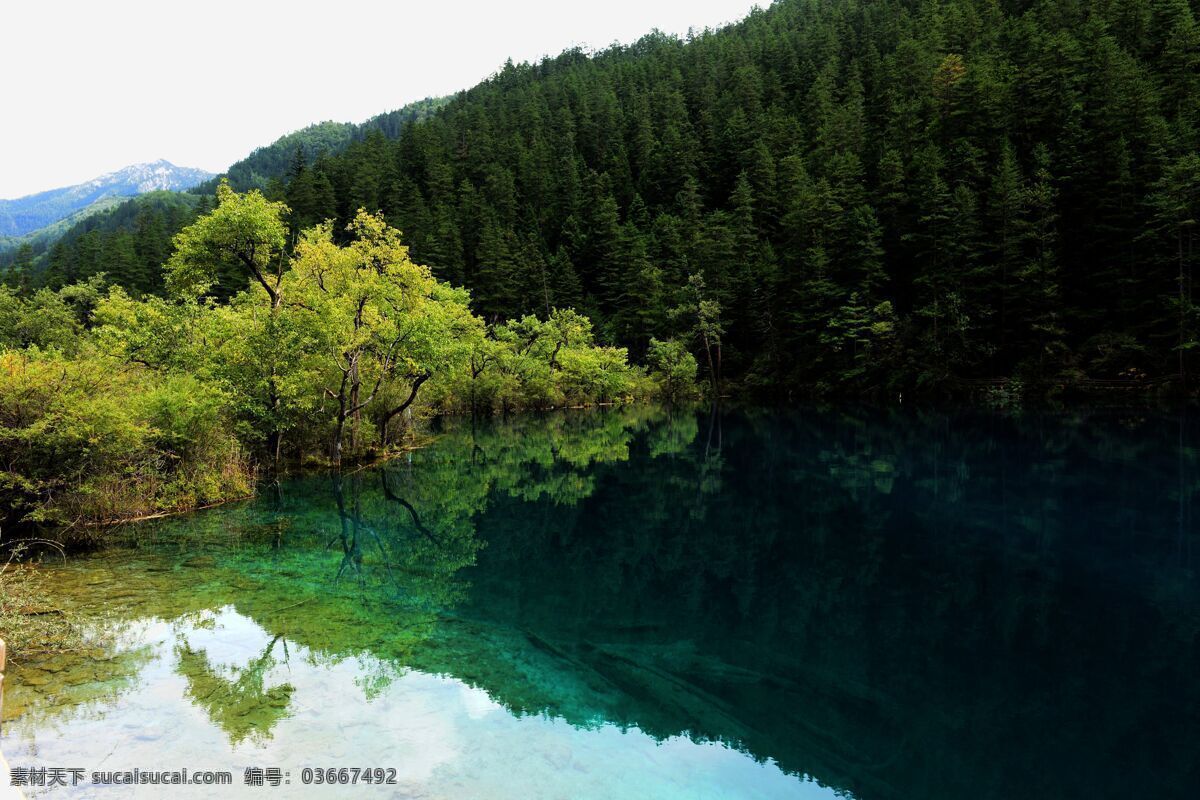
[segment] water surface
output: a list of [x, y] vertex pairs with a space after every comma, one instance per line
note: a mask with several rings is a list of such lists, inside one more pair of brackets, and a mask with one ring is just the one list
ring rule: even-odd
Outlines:
[[[112, 643], [97, 651], [21, 661], [7, 679], [3, 748], [13, 766], [231, 770], [234, 787], [182, 787], [171, 796], [275, 796], [820, 798], [1196, 797], [1200, 790], [1200, 604], [1193, 505], [1200, 482], [1194, 427], [1186, 416], [1151, 413], [997, 414], [778, 412], [711, 414], [638, 408], [438, 425], [436, 443], [384, 468], [288, 480], [256, 500], [115, 532], [111, 547], [52, 566], [61, 604], [111, 608]], [[299, 784], [303, 767], [394, 767], [397, 785], [336, 790]], [[242, 787], [244, 768], [279, 767], [291, 776], [287, 789]], [[44, 796], [129, 796], [130, 791], [85, 786], [41, 791]]]

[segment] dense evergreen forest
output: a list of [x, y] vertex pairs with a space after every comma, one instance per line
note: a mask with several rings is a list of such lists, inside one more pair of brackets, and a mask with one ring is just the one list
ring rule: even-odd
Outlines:
[[[162, 292], [162, 268], [172, 249], [172, 237], [199, 215], [211, 210], [214, 205], [213, 198], [178, 192], [153, 192], [124, 202], [105, 212], [91, 217], [72, 227], [46, 251], [43, 283], [56, 288], [102, 273], [113, 283], [138, 293]], [[23, 255], [31, 264], [37, 249], [31, 248]]]
[[876, 393], [952, 387], [963, 380], [1016, 376], [1032, 383], [1188, 381], [1200, 328], [1193, 297], [1194, 244], [1200, 200], [1197, 112], [1200, 101], [1200, 35], [1188, 0], [1036, 0], [781, 0], [735, 25], [679, 39], [657, 33], [593, 55], [574, 50], [536, 64], [507, 65], [491, 79], [410, 121], [365, 133], [339, 150], [293, 147], [285, 172], [264, 188], [291, 207], [293, 231], [333, 217], [339, 237], [360, 207], [381, 212], [438, 277], [471, 289], [474, 309], [491, 322], [572, 306], [596, 319], [600, 338], [642, 357], [652, 337], [685, 336], [708, 371], [764, 390]]

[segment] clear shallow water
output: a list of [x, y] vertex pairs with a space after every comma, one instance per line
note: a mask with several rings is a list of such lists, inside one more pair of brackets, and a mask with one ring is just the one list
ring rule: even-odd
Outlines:
[[[63, 605], [111, 605], [116, 639], [102, 651], [23, 661], [9, 672], [3, 748], [13, 766], [231, 770], [234, 787], [194, 787], [190, 796], [635, 797], [859, 797], [863, 798], [1194, 797], [1200, 788], [1200, 605], [1193, 503], [1200, 484], [1195, 427], [1186, 417], [1141, 413], [1006, 416], [805, 412], [710, 415], [634, 409], [446, 425], [435, 445], [381, 469], [292, 480], [252, 502], [120, 531], [112, 547], [53, 566]], [[303, 766], [394, 767], [396, 787], [335, 788], [298, 785]], [[287, 789], [245, 789], [242, 769], [277, 766], [292, 773]], [[130, 791], [82, 786], [47, 796], [128, 796]]]

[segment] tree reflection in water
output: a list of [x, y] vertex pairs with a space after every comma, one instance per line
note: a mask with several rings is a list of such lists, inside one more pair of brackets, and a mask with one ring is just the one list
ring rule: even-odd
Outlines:
[[284, 682], [267, 688], [266, 674], [281, 662], [276, 656], [277, 644], [283, 663], [287, 663], [287, 641], [277, 634], [261, 654], [242, 667], [222, 670], [211, 664], [204, 651], [192, 649], [185, 638], [176, 647], [177, 671], [187, 681], [187, 694], [208, 716], [211, 721], [225, 731], [232, 743], [237, 744], [248, 738], [261, 740], [270, 737], [271, 727], [286, 715], [295, 688]]

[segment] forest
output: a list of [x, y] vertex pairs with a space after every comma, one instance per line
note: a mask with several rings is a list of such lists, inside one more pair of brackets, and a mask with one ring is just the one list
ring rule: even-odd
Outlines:
[[[1053, 391], [1098, 382], [1190, 389], [1200, 322], [1193, 297], [1196, 222], [1200, 199], [1197, 115], [1200, 48], [1193, 4], [1183, 0], [1035, 0], [781, 0], [734, 25], [678, 38], [658, 33], [590, 55], [577, 49], [534, 64], [507, 64], [491, 78], [445, 102], [426, 101], [419, 115], [324, 148], [297, 146], [254, 179], [270, 198], [288, 202], [293, 232], [333, 218], [338, 238], [360, 208], [380, 213], [438, 278], [471, 289], [473, 309], [491, 324], [569, 306], [595, 319], [597, 339], [643, 358], [652, 340], [685, 339], [700, 362], [749, 393], [773, 396], [943, 394], [972, 381], [1012, 378]], [[98, 249], [75, 238], [50, 253], [42, 277], [54, 288], [102, 271], [117, 276], [137, 228], [123, 227]], [[674, 309], [704, 300], [708, 343]], [[142, 270], [132, 288], [161, 294], [157, 272]], [[166, 222], [155, 255], [184, 220]]]

